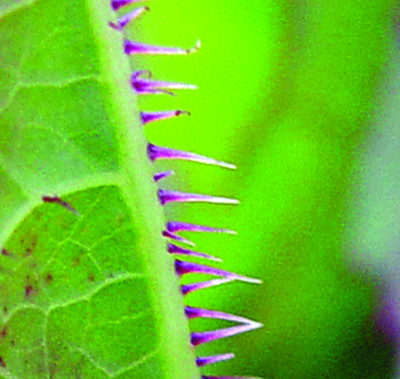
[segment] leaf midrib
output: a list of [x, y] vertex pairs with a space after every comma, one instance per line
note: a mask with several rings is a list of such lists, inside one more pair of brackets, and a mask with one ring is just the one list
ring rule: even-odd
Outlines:
[[188, 323], [183, 311], [183, 299], [180, 293], [178, 279], [174, 272], [172, 259], [165, 250], [165, 243], [160, 235], [164, 224], [163, 211], [157, 200], [156, 187], [152, 180], [151, 166], [146, 156], [146, 143], [140, 121], [136, 97], [129, 87], [128, 81], [131, 71], [129, 61], [124, 55], [122, 49], [122, 36], [108, 27], [108, 23], [113, 17], [108, 1], [86, 0], [93, 32], [98, 46], [100, 69], [100, 75], [111, 100], [107, 106], [111, 107], [109, 114], [117, 132], [116, 136], [119, 146], [120, 183], [116, 183], [121, 189], [133, 223], [137, 224], [137, 230], [141, 231], [138, 243], [143, 257], [145, 274], [149, 277], [149, 290], [158, 328], [159, 346], [162, 355], [165, 378], [178, 379], [194, 379], [200, 377], [189, 341], [189, 332]]

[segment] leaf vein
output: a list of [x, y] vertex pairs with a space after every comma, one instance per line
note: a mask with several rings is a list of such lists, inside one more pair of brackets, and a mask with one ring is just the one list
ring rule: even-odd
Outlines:
[[158, 348], [153, 350], [142, 356], [142, 357], [131, 364], [120, 369], [115, 373], [111, 376], [114, 378], [127, 372], [143, 364], [147, 361], [152, 358], [157, 354], [159, 349]]

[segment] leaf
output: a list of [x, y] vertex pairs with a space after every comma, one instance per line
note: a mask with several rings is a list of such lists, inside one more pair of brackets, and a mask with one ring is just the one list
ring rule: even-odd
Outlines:
[[[122, 37], [107, 25], [114, 18], [107, 1], [35, 0], [29, 1], [3, 1], [0, 6], [0, 244], [3, 253], [0, 259], [0, 309], [1, 317], [0, 350], [0, 376], [7, 378], [50, 378], [73, 377], [96, 378], [194, 378], [199, 376], [189, 342], [189, 332], [178, 282], [161, 236], [164, 215], [157, 201], [150, 165], [146, 157], [146, 143], [140, 126], [135, 97], [129, 89], [130, 66], [122, 53]], [[43, 203], [42, 196], [63, 200]]]

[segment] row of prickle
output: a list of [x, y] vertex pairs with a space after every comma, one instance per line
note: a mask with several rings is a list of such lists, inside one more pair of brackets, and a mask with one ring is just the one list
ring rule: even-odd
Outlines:
[[[222, 312], [186, 306], [185, 311], [187, 319], [200, 318], [207, 318], [225, 320], [239, 324], [237, 325], [217, 330], [191, 333], [191, 345], [195, 346], [259, 328], [261, 324], [245, 318]], [[196, 291], [237, 280], [250, 283], [260, 283], [259, 280], [247, 277], [209, 266], [175, 259], [175, 270], [178, 276], [190, 274], [205, 274], [218, 277], [210, 280], [182, 285], [181, 289], [183, 296]], [[162, 235], [171, 241], [165, 246], [169, 254], [194, 257], [220, 262], [219, 258], [176, 245], [176, 241], [187, 245], [194, 246], [193, 242], [180, 236], [178, 232], [204, 232], [237, 234], [231, 230], [210, 227], [181, 222], [167, 222]], [[138, 95], [153, 94], [164, 94], [173, 95], [172, 90], [189, 89], [197, 89], [194, 85], [153, 80], [149, 71], [135, 71], [131, 76], [130, 83], [132, 88]], [[149, 143], [147, 149], [149, 161], [164, 160], [183, 160], [218, 166], [230, 169], [236, 169], [234, 165], [193, 153], [153, 145]], [[186, 55], [197, 51], [200, 47], [200, 42], [196, 43], [195, 47], [188, 49], [155, 46], [124, 39], [123, 48], [125, 54], [130, 55], [136, 54], [151, 55]], [[158, 194], [159, 201], [163, 205], [173, 202], [203, 202], [223, 204], [238, 204], [237, 200], [227, 198], [159, 189]], [[119, 16], [118, 21], [108, 23], [115, 30], [122, 31], [127, 24], [150, 9], [146, 6], [142, 6]], [[140, 116], [143, 124], [178, 116], [189, 112], [175, 110], [173, 111], [149, 112], [141, 112]], [[226, 353], [216, 355], [196, 358], [196, 363], [199, 367], [234, 358], [234, 354]], [[125, 6], [141, 1], [139, 0], [111, 0], [111, 8], [117, 12]], [[153, 179], [157, 182], [173, 174], [172, 170], [154, 174]], [[239, 379], [239, 377], [223, 376], [202, 376], [203, 379]]]

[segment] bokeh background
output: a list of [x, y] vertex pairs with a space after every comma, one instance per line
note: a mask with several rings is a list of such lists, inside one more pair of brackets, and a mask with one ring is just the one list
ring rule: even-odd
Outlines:
[[[238, 358], [203, 370], [209, 374], [256, 375], [267, 378], [388, 378], [395, 377], [399, 286], [400, 252], [400, 135], [398, 123], [400, 116], [400, 58], [397, 35], [398, 3], [387, 0], [255, 0], [246, 2], [235, 0], [157, 0], [150, 4], [151, 12], [130, 26], [129, 35], [140, 41], [159, 45], [191, 47], [199, 37], [203, 46], [197, 54], [183, 57], [142, 57], [134, 59], [135, 69], [151, 69], [156, 79], [193, 83], [199, 85], [199, 91], [178, 93], [177, 97], [162, 96], [142, 97], [140, 101], [142, 110], [187, 109], [191, 115], [146, 126], [146, 133], [151, 143], [192, 151], [235, 163], [239, 169], [235, 172], [189, 163], [157, 164], [157, 168], [173, 168], [177, 174], [163, 182], [164, 188], [234, 197], [242, 200], [239, 207], [196, 204], [167, 206], [168, 219], [237, 229], [239, 236], [197, 235], [195, 240], [200, 250], [223, 257], [223, 268], [264, 279], [263, 286], [234, 283], [187, 298], [191, 305], [218, 309], [249, 317], [265, 324], [263, 329], [200, 348], [202, 355], [233, 351]], [[207, 329], [216, 323], [194, 325]]]

